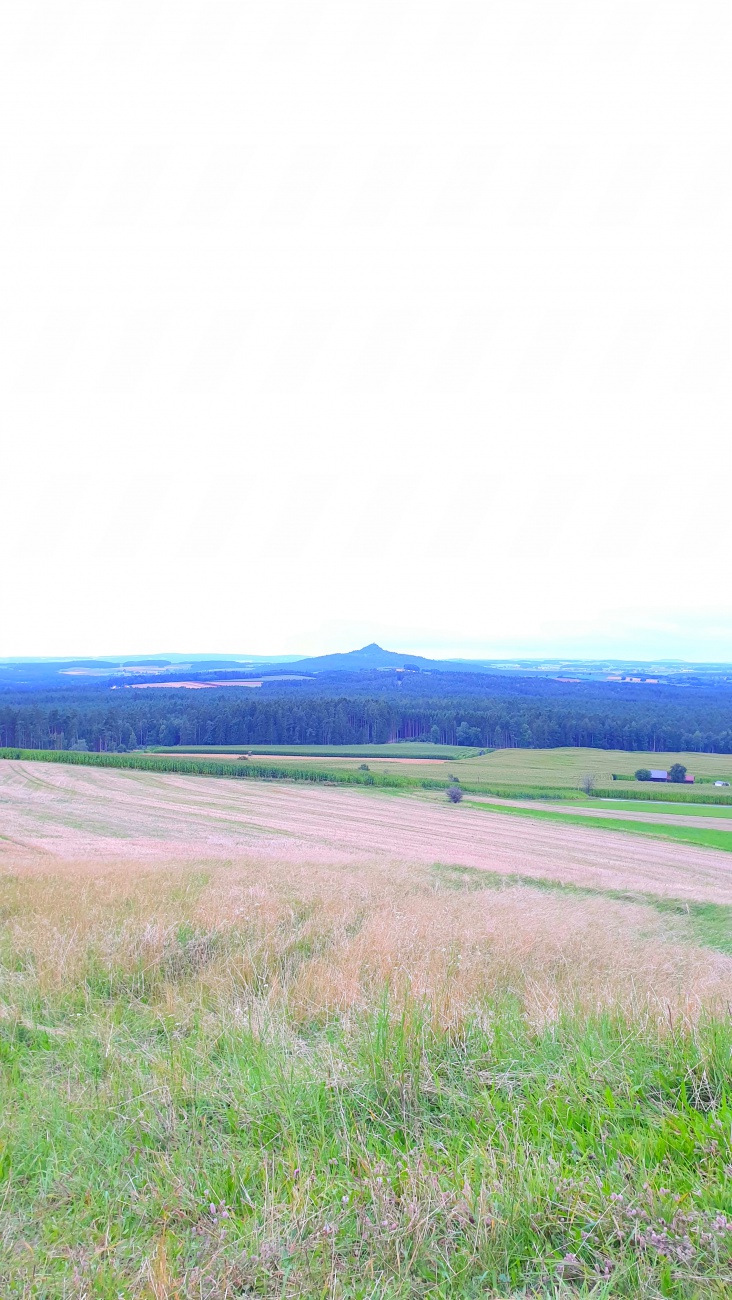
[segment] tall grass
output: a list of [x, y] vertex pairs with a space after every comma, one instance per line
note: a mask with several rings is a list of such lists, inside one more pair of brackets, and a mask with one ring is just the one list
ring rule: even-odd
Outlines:
[[0, 876], [0, 1294], [4, 1297], [104, 1297], [337, 1297], [341, 1300], [474, 1297], [724, 1297], [732, 1284], [732, 1115], [728, 1099], [732, 1031], [723, 1007], [730, 990], [729, 962], [682, 942], [684, 919], [635, 904], [511, 886], [476, 890], [473, 876], [455, 871], [295, 871], [286, 880], [275, 863], [151, 873], [60, 868], [55, 875]]

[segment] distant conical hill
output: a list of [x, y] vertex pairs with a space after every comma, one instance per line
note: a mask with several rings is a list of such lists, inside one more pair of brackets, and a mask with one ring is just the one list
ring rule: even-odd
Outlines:
[[295, 669], [307, 672], [342, 671], [352, 672], [385, 668], [401, 668], [413, 665], [417, 667], [435, 668], [435, 661], [419, 656], [385, 650], [375, 642], [361, 648], [348, 652], [318, 656], [304, 659], [288, 665], [288, 669]]

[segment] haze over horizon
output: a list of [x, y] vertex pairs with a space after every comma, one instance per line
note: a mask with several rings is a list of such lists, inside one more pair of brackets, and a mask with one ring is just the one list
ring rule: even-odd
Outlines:
[[245, 651], [166, 651], [87, 654], [48, 656], [21, 655], [17, 656], [0, 656], [0, 662], [31, 662], [35, 661], [70, 662], [89, 660], [108, 661], [113, 664], [124, 661], [132, 664], [137, 658], [141, 661], [167, 660], [173, 663], [190, 659], [194, 662], [207, 659], [249, 663], [256, 667], [260, 662], [264, 668], [269, 664], [294, 664], [320, 658], [337, 656], [345, 660], [371, 650], [418, 660], [423, 658], [436, 662], [496, 662], [500, 659], [509, 660], [513, 657], [523, 663], [539, 663], [556, 661], [573, 663], [620, 662], [686, 664], [729, 664], [732, 660], [695, 660], [662, 656], [650, 656], [646, 659], [636, 656], [597, 654], [592, 656], [515, 654], [516, 656], [483, 654], [468, 655], [448, 653], [436, 654], [421, 650], [397, 649], [371, 642], [364, 646], [352, 647], [348, 650], [331, 649], [310, 654], [288, 652], [265, 654], [249, 654]]

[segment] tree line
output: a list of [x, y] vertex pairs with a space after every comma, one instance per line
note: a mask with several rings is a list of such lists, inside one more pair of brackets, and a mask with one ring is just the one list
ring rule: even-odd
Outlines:
[[406, 740], [495, 748], [576, 746], [643, 751], [688, 751], [732, 753], [732, 691], [666, 692], [656, 697], [624, 698], [619, 693], [582, 686], [571, 693], [553, 694], [538, 683], [533, 697], [500, 688], [488, 694], [412, 697], [396, 691], [382, 695], [318, 694], [280, 689], [266, 696], [232, 690], [120, 692], [86, 690], [0, 696], [0, 745], [31, 748], [124, 751], [154, 745], [359, 744]]

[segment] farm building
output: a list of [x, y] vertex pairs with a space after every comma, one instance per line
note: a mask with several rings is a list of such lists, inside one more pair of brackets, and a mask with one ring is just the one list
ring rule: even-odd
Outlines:
[[[667, 770], [663, 769], [651, 769], [650, 774], [650, 780], [654, 781], [665, 782], [669, 781], [669, 775]], [[684, 777], [684, 783], [693, 784], [695, 780], [694, 774], [687, 773]]]

